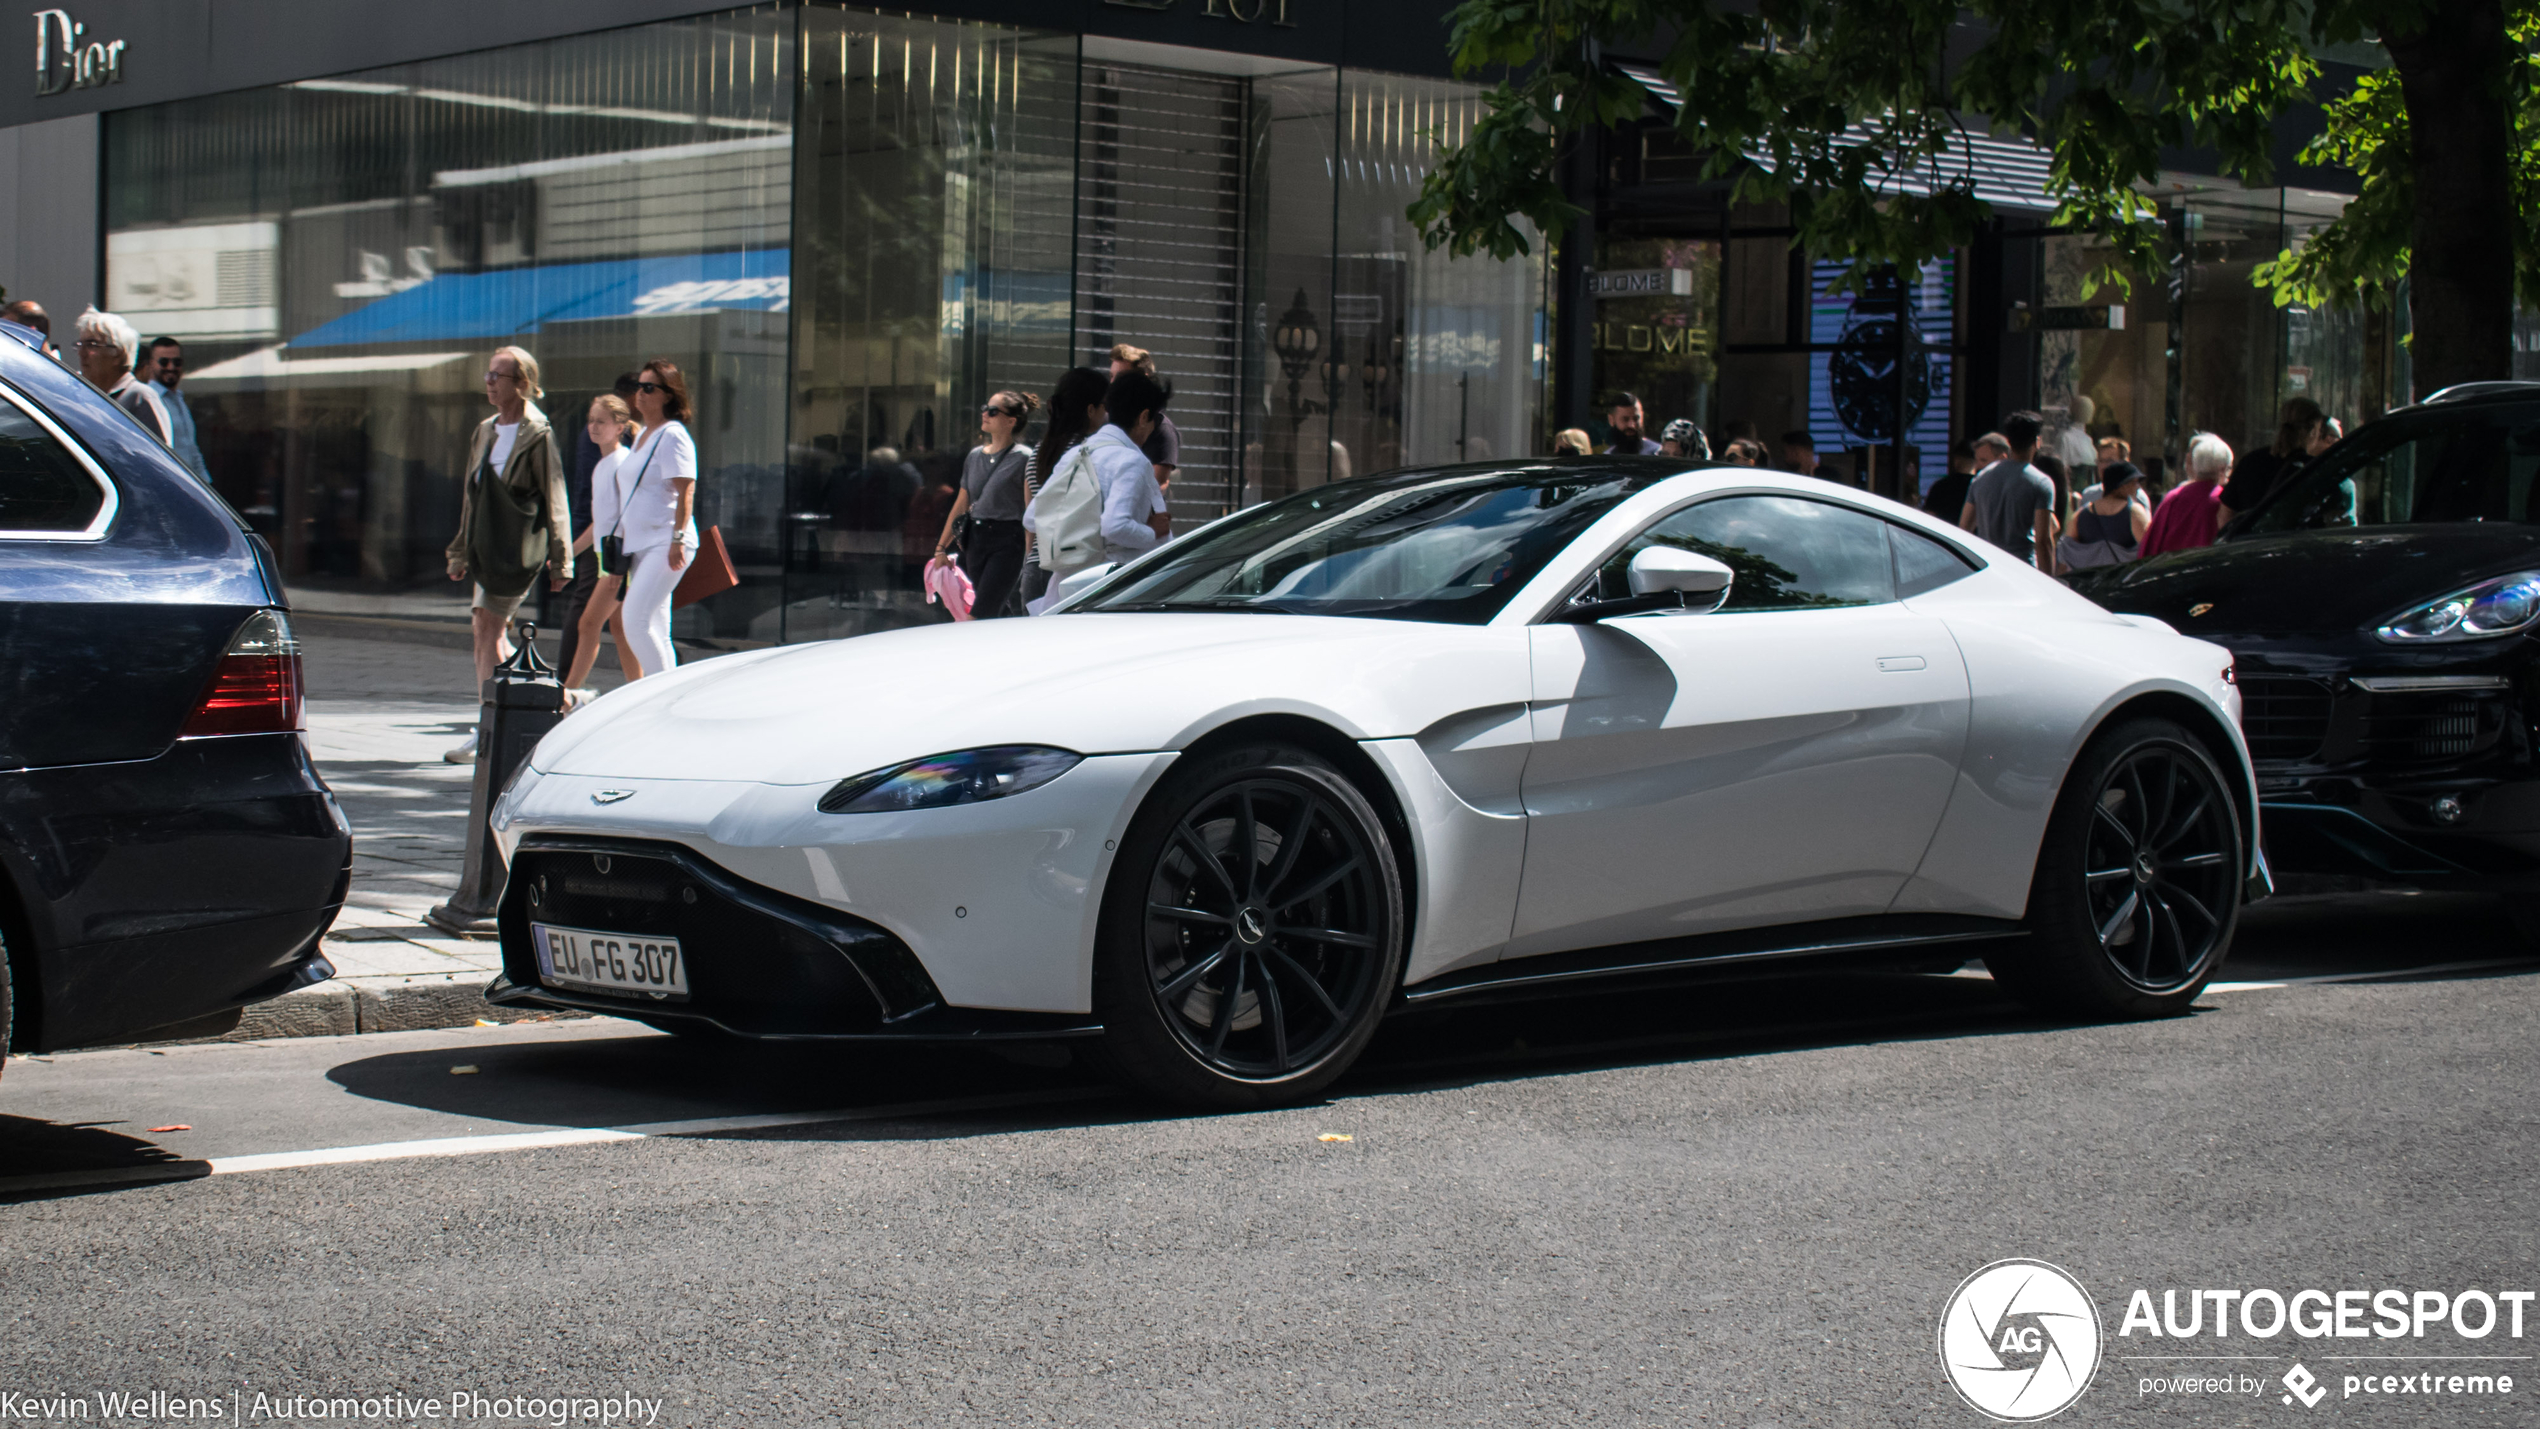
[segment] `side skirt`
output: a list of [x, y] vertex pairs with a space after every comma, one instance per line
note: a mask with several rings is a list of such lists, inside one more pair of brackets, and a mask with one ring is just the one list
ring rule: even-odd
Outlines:
[[1780, 970], [1759, 966], [1793, 959], [1878, 966], [1913, 961], [1916, 951], [1936, 951], [1947, 945], [2025, 937], [2030, 930], [2021, 921], [1954, 915], [1914, 914], [1861, 917], [1641, 942], [1515, 959], [1469, 967], [1403, 990], [1397, 1012], [1460, 999], [1494, 1000], [1608, 992], [1616, 979], [1656, 984], [1774, 975]]

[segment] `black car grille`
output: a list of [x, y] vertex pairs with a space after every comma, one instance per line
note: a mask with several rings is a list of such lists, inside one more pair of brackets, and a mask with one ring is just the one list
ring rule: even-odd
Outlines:
[[[684, 1003], [656, 1003], [630, 993], [622, 999], [637, 1014], [699, 1014], [751, 1035], [819, 1035], [874, 1030], [938, 1006], [941, 996], [911, 949], [888, 930], [845, 913], [748, 882], [682, 847], [645, 841], [532, 837], [514, 854], [498, 919], [508, 979], [526, 988], [542, 985], [528, 926], [531, 921], [594, 931], [678, 938], [685, 956], [690, 999]], [[578, 1004], [622, 1000], [575, 989]]]
[[2242, 725], [2254, 761], [2286, 763], [2315, 759], [2328, 737], [2333, 711], [2333, 696], [2326, 683], [2305, 677], [2241, 675]]
[[2502, 692], [2473, 694], [2407, 692], [2374, 694], [2364, 706], [2359, 725], [2359, 754], [2366, 759], [2414, 762], [2433, 762], [2465, 756], [2491, 742], [2501, 727], [2504, 708]]

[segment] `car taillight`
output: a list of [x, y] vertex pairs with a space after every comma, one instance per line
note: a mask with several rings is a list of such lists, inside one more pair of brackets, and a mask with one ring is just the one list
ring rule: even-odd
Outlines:
[[281, 611], [262, 611], [249, 618], [230, 642], [200, 703], [183, 728], [180, 738], [288, 732], [300, 729], [303, 699], [300, 649]]

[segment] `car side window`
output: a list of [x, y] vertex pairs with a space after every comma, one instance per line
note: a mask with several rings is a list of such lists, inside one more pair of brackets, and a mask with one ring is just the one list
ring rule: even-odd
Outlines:
[[1659, 520], [1601, 566], [1597, 579], [1599, 599], [1627, 596], [1630, 557], [1653, 545], [1668, 545], [1718, 559], [1735, 572], [1729, 598], [1719, 609], [1726, 612], [1816, 609], [1881, 604], [1897, 599], [1896, 563], [1889, 544], [1889, 523], [1842, 505], [1785, 496], [1749, 495], [1702, 501]]
[[85, 530], [98, 516], [106, 496], [84, 466], [35, 420], [11, 402], [0, 399], [0, 533], [77, 533]]
[[1945, 544], [1896, 524], [1889, 523], [1887, 533], [1894, 561], [1898, 598], [1907, 599], [1950, 584], [1970, 574], [1974, 568], [1963, 556]]

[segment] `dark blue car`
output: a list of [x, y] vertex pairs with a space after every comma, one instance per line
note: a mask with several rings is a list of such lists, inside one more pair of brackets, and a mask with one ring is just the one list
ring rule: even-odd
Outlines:
[[193, 479], [155, 439], [83, 381], [16, 342], [0, 338], [0, 932], [7, 978], [0, 982], [0, 1039], [17, 1052], [219, 1031], [240, 1008], [332, 976], [318, 945], [347, 894], [351, 831], [303, 746], [300, 656], [271, 554], [224, 502]]

